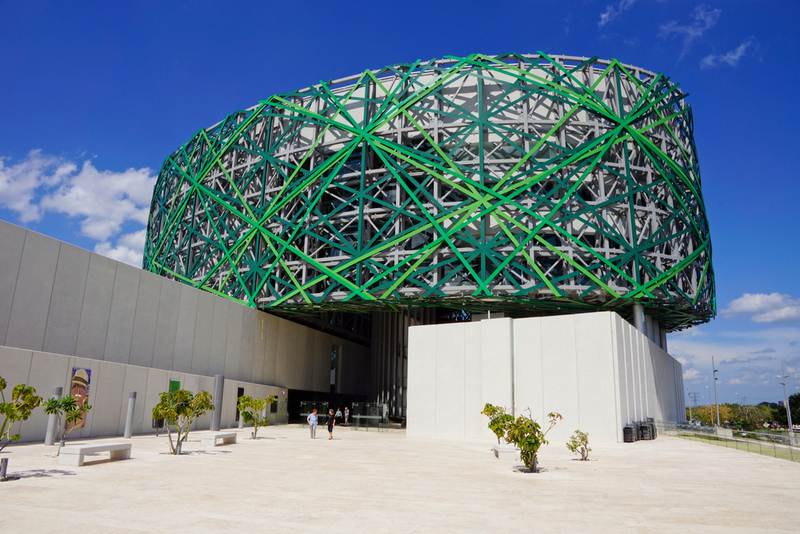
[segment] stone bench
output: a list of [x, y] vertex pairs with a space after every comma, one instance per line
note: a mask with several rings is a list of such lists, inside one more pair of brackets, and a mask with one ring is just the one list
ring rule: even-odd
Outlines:
[[513, 461], [519, 459], [519, 450], [512, 444], [494, 444], [493, 449], [495, 456], [500, 460], [509, 460]]
[[237, 433], [233, 432], [229, 433], [220, 433], [216, 433], [206, 434], [201, 437], [201, 444], [204, 446], [213, 447], [217, 446], [220, 440], [223, 444], [235, 444], [237, 440]]
[[131, 443], [107, 443], [90, 445], [85, 444], [66, 446], [60, 449], [58, 463], [60, 465], [79, 467], [84, 465], [84, 455], [103, 452], [110, 452], [110, 459], [129, 459], [131, 452]]

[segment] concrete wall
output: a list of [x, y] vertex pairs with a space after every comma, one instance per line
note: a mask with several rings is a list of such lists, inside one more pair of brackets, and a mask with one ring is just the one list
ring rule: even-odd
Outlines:
[[[339, 392], [363, 395], [369, 394], [370, 349], [344, 340], [78, 248], [0, 220], [0, 373], [12, 387], [20, 382], [32, 385], [47, 399], [55, 386], [67, 386], [72, 367], [92, 369], [90, 403], [94, 406], [83, 433], [73, 432], [76, 437], [115, 435], [123, 426], [129, 391], [138, 391], [137, 416], [134, 432], [150, 431], [149, 414], [160, 392], [167, 391], [170, 378], [179, 380], [186, 389], [213, 391], [213, 375], [222, 373], [234, 394], [224, 396], [223, 421], [234, 421], [236, 384], [246, 384], [246, 394], [261, 396], [287, 389], [329, 391], [331, 346], [341, 345], [340, 359], [344, 377]], [[24, 426], [23, 440], [37, 440], [44, 437], [44, 414], [38, 409]], [[208, 422], [200, 419], [197, 425], [208, 427]]]
[[[342, 346], [342, 365], [357, 370], [370, 369], [369, 349], [194, 288], [121, 263], [8, 223], [0, 221], [0, 346], [10, 347], [199, 375], [223, 374], [228, 379], [306, 390], [328, 391], [330, 350], [334, 342]], [[369, 394], [368, 371], [362, 380], [350, 378], [343, 393]]]
[[682, 373], [680, 364], [615, 313], [602, 312], [541, 318], [483, 320], [479, 322], [411, 327], [409, 335], [408, 435], [417, 435], [495, 439], [487, 426], [488, 419], [479, 413], [486, 402], [507, 407], [515, 406], [517, 414], [530, 412], [535, 420], [546, 424], [548, 412], [557, 411], [564, 417], [547, 437], [564, 441], [576, 428], [589, 433], [594, 442], [622, 441], [622, 427], [629, 422], [651, 417], [657, 420], [682, 420], [684, 410]]
[[[132, 430], [134, 434], [153, 433], [151, 409], [158, 403], [160, 393], [168, 391], [170, 380], [179, 380], [182, 388], [195, 392], [204, 390], [213, 393], [214, 379], [211, 377], [68, 356], [6, 347], [0, 347], [0, 367], [3, 376], [10, 385], [25, 383], [34, 387], [39, 395], [46, 399], [52, 396], [53, 388], [60, 385], [68, 393], [73, 368], [83, 368], [92, 370], [88, 401], [93, 408], [87, 415], [84, 429], [75, 429], [70, 435], [70, 439], [109, 436], [119, 436], [123, 434], [130, 391], [137, 393]], [[275, 395], [280, 400], [286, 400], [285, 389], [278, 387], [226, 379], [224, 383], [221, 427], [228, 428], [236, 426], [236, 396], [238, 387], [243, 387], [246, 395], [264, 398], [269, 395]], [[22, 432], [22, 441], [44, 441], [47, 416], [40, 407], [34, 411], [28, 420], [15, 425], [13, 433]], [[212, 412], [208, 412], [193, 424], [193, 429], [209, 429]], [[285, 411], [286, 403], [279, 403], [280, 407]]]

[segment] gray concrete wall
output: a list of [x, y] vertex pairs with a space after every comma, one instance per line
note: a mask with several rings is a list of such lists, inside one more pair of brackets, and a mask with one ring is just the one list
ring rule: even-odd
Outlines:
[[551, 317], [516, 319], [503, 318], [476, 322], [411, 327], [409, 331], [408, 435], [462, 437], [496, 439], [487, 426], [488, 419], [479, 413], [486, 402], [515, 409], [517, 414], [530, 414], [541, 424], [547, 424], [547, 413], [554, 411], [564, 416], [547, 438], [563, 442], [577, 429], [588, 432], [593, 442], [622, 442], [622, 427], [629, 422], [652, 417], [657, 420], [684, 420], [682, 365], [615, 313], [603, 312]]
[[[91, 374], [88, 401], [93, 408], [87, 415], [84, 428], [75, 430], [69, 435], [69, 440], [93, 437], [118, 436], [123, 435], [129, 395], [132, 391], [137, 393], [132, 430], [134, 434], [156, 433], [152, 423], [152, 409], [158, 402], [160, 393], [168, 391], [170, 380], [179, 380], [182, 387], [196, 393], [203, 390], [213, 394], [214, 378], [207, 376], [177, 372], [7, 347], [0, 347], [0, 372], [10, 385], [25, 383], [34, 387], [39, 395], [46, 399], [52, 396], [53, 387], [62, 386], [65, 392], [69, 391], [73, 368], [91, 369]], [[235, 421], [237, 387], [243, 387], [246, 395], [264, 398], [273, 394], [280, 400], [286, 400], [286, 388], [226, 379], [224, 383], [221, 427], [231, 428], [239, 424]], [[44, 440], [47, 418], [42, 409], [37, 407], [28, 420], [15, 425], [13, 433], [22, 433], [22, 441], [35, 441]], [[211, 412], [207, 412], [193, 424], [192, 430], [204, 430], [210, 428]], [[285, 414], [286, 402], [278, 404]]]
[[[169, 280], [0, 220], [0, 346], [86, 359], [96, 366], [98, 361], [152, 368], [186, 375], [211, 376], [220, 373], [230, 380], [295, 389], [328, 391], [330, 347], [335, 342], [343, 347], [343, 364], [353, 373], [343, 385], [342, 393], [368, 394], [369, 349], [174, 281]], [[0, 366], [0, 375], [5, 376], [5, 369]]]

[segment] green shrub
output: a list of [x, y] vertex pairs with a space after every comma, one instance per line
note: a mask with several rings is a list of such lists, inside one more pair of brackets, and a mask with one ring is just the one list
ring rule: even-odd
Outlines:
[[257, 432], [259, 427], [268, 426], [269, 422], [267, 415], [263, 413], [267, 406], [275, 403], [275, 398], [272, 394], [265, 398], [245, 396], [239, 397], [238, 404], [238, 409], [245, 424], [252, 424], [254, 428], [253, 439], [257, 439]]
[[[195, 395], [191, 391], [181, 389], [173, 391], [161, 393], [159, 402], [152, 410], [153, 419], [166, 419], [170, 450], [171, 454], [178, 454], [177, 444], [187, 439], [189, 432], [189, 428], [192, 422], [209, 410], [213, 410], [212, 397], [210, 393], [202, 391]], [[174, 424], [176, 433], [176, 439], [174, 444], [170, 428], [170, 424]]]
[[507, 425], [514, 420], [512, 414], [507, 414], [504, 407], [494, 406], [488, 403], [487, 403], [481, 413], [490, 418], [488, 426], [496, 436], [499, 444], [500, 444], [500, 439], [505, 436]]
[[[536, 473], [538, 461], [537, 452], [541, 446], [548, 443], [545, 437], [562, 416], [556, 412], [551, 412], [548, 415], [550, 425], [547, 430], [543, 432], [540, 425], [530, 417], [526, 417], [521, 415], [507, 425], [506, 430], [506, 441], [515, 445], [520, 451], [520, 458], [531, 473]], [[527, 410], [531, 414], [530, 409]]]
[[581, 432], [580, 430], [576, 430], [574, 434], [570, 438], [566, 445], [570, 451], [581, 456], [581, 460], [584, 461], [588, 460], [589, 453], [592, 449], [588, 445], [588, 433]]
[[[47, 415], [57, 415], [57, 426], [59, 437], [59, 441], [63, 442], [66, 438], [77, 426], [83, 419], [84, 415], [89, 412], [92, 408], [87, 402], [81, 405], [76, 397], [70, 395], [66, 395], [60, 399], [53, 397], [44, 402], [43, 409]], [[56, 455], [60, 454], [60, 448]]]
[[[18, 421], [23, 421], [27, 420], [33, 410], [41, 404], [42, 398], [37, 395], [34, 388], [23, 384], [16, 385], [12, 390], [11, 402], [6, 402], [3, 392], [7, 384], [5, 380], [0, 376], [0, 414], [3, 418], [2, 424], [0, 424], [0, 452], [10, 443], [19, 440], [21, 436], [20, 434], [11, 435], [13, 425]], [[5, 441], [4, 445], [1, 441]]]

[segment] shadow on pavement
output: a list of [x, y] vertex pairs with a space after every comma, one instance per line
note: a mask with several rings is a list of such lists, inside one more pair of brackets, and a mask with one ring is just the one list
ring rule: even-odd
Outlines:
[[36, 478], [60, 476], [73, 476], [77, 473], [71, 471], [56, 469], [33, 469], [31, 470], [15, 472], [9, 479], [20, 478]]

